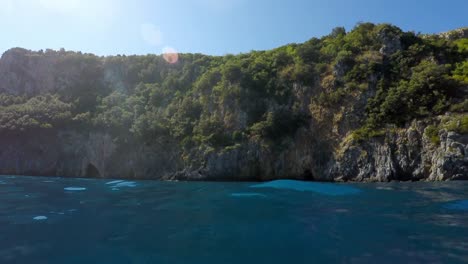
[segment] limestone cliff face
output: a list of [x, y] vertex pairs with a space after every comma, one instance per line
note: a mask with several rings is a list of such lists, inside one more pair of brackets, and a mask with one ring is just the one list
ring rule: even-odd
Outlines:
[[281, 146], [275, 146], [263, 145], [262, 142], [252, 141], [244, 145], [238, 145], [233, 148], [217, 152], [212, 152], [204, 156], [202, 162], [196, 166], [191, 166], [182, 171], [169, 176], [167, 179], [188, 180], [257, 180], [261, 181], [288, 178], [292, 179], [328, 181], [333, 180], [323, 173], [327, 152], [327, 148], [320, 148], [320, 143], [307, 129], [302, 129], [297, 135], [294, 141], [289, 141], [283, 142]]
[[150, 178], [157, 179], [180, 169], [180, 162], [175, 151], [169, 146], [162, 146], [158, 149], [147, 147], [143, 144], [116, 142], [109, 134], [101, 132], [90, 132], [63, 131], [56, 133], [40, 132], [25, 137], [12, 135], [0, 138], [0, 173], [5, 174], [74, 177], [115, 178]]
[[335, 162], [331, 167], [329, 172], [331, 177], [338, 181], [357, 181], [426, 180], [432, 181], [453, 180], [468, 180], [468, 135], [462, 135], [443, 129], [439, 131], [440, 142], [431, 142], [423, 132], [428, 126], [423, 122], [414, 122], [408, 129], [389, 130], [385, 136], [362, 142], [344, 142], [340, 151], [335, 158]]
[[334, 181], [384, 182], [391, 181], [420, 181], [468, 180], [468, 135], [462, 135], [452, 131], [441, 129], [439, 133], [440, 143], [435, 144], [423, 134], [428, 124], [420, 121], [414, 122], [409, 128], [396, 130], [388, 129], [385, 136], [373, 138], [361, 142], [344, 139], [339, 146], [333, 144], [339, 141], [334, 142], [321, 139], [306, 129], [299, 131], [293, 141], [287, 142], [279, 149], [263, 146], [258, 142], [253, 142], [236, 148], [221, 152], [214, 152], [206, 155], [200, 167], [190, 167], [180, 172], [171, 175], [165, 179], [192, 180], [269, 180], [283, 178], [289, 178], [305, 180]]
[[427, 125], [422, 122], [414, 122], [410, 128], [390, 131], [384, 137], [374, 138], [363, 142], [345, 141], [334, 153], [329, 142], [323, 141], [307, 129], [300, 129], [293, 141], [283, 142], [283, 146], [268, 147], [259, 142], [252, 142], [219, 152], [205, 153], [199, 166], [184, 166], [178, 150], [175, 146], [161, 146], [161, 149], [148, 148], [142, 145], [115, 143], [111, 136], [105, 133], [79, 133], [72, 131], [64, 131], [57, 134], [42, 133], [33, 135], [26, 141], [22, 138], [12, 136], [0, 139], [0, 174], [39, 175], [72, 177], [135, 178], [183, 180], [269, 180], [283, 178], [326, 181], [361, 181], [424, 180], [435, 181], [468, 179], [468, 135], [462, 135], [442, 129], [439, 134], [440, 143], [434, 144], [423, 134]]
[[29, 96], [47, 92], [54, 92], [69, 86], [79, 78], [80, 71], [77, 69], [81, 67], [77, 64], [76, 69], [66, 69], [61, 66], [61, 58], [59, 53], [53, 52], [42, 52], [38, 53], [18, 48], [6, 51], [2, 56], [0, 62], [0, 92], [4, 92], [16, 95], [24, 95]]
[[457, 39], [468, 38], [468, 27], [464, 27], [462, 28], [461, 28], [453, 30], [439, 34], [441, 36], [448, 39]]

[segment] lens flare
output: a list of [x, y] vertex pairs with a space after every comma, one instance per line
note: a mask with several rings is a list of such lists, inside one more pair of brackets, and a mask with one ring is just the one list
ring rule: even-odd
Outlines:
[[174, 64], [178, 62], [179, 58], [179, 55], [175, 49], [171, 47], [165, 47], [163, 50], [163, 56], [164, 60], [170, 64]]

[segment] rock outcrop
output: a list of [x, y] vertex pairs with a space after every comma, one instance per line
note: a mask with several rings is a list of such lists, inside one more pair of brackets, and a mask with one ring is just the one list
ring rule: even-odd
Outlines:
[[330, 176], [337, 181], [408, 181], [427, 180], [431, 181], [454, 180], [468, 180], [468, 135], [462, 135], [442, 129], [439, 131], [439, 142], [433, 142], [423, 133], [427, 126], [424, 122], [414, 122], [409, 128], [396, 130], [390, 129], [384, 136], [361, 142], [345, 142], [336, 158], [335, 162], [330, 169]]
[[458, 39], [464, 38], [468, 38], [468, 27], [463, 27], [465, 28], [461, 28], [453, 30], [439, 34], [441, 37], [453, 40]]

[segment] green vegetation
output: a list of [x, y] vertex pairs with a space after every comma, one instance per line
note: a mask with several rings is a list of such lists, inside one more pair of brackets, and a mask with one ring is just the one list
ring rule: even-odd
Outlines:
[[426, 137], [430, 139], [431, 142], [435, 145], [440, 145], [440, 140], [439, 131], [443, 129], [454, 132], [462, 134], [468, 134], [468, 114], [460, 114], [448, 116], [444, 116], [441, 121], [438, 125], [430, 125], [426, 128], [424, 133]]
[[425, 135], [434, 145], [438, 145], [440, 144], [439, 129], [440, 131], [439, 127], [433, 125], [429, 125], [425, 130]]
[[377, 125], [383, 122], [393, 123], [399, 125], [418, 117], [425, 117], [443, 113], [449, 105], [449, 97], [456, 94], [457, 84], [448, 74], [451, 65], [438, 65], [434, 62], [426, 60], [411, 68], [412, 73], [409, 80], [401, 80], [393, 86], [391, 86], [386, 89], [384, 84], [380, 86], [378, 91], [379, 96], [371, 100], [369, 109], [370, 115], [369, 123], [373, 125]]
[[251, 135], [272, 140], [277, 140], [281, 139], [286, 136], [293, 134], [299, 127], [306, 125], [307, 120], [306, 116], [304, 116], [298, 113], [295, 113], [287, 109], [282, 108], [272, 112], [268, 112], [265, 117], [265, 120], [259, 122], [254, 124], [250, 129]]
[[[268, 51], [254, 51], [249, 53], [219, 57], [196, 54], [181, 54], [179, 62], [170, 65], [160, 56], [118, 56], [102, 58], [93, 55], [62, 51], [31, 52], [17, 48], [9, 52], [36, 58], [55, 58], [56, 65], [54, 74], [55, 86], [46, 93], [25, 93], [20, 96], [0, 94], [0, 133], [29, 131], [40, 129], [57, 130], [70, 127], [87, 130], [105, 130], [114, 134], [116, 138], [133, 138], [149, 144], [157, 144], [170, 139], [179, 142], [186, 155], [194, 148], [206, 151], [235, 149], [250, 140], [260, 140], [267, 144], [276, 144], [295, 135], [298, 128], [311, 126], [311, 114], [304, 102], [317, 105], [324, 111], [333, 111], [342, 107], [355, 107], [351, 104], [364, 100], [362, 128], [354, 131], [353, 138], [359, 140], [384, 135], [386, 125], [401, 127], [413, 119], [431, 117], [449, 111], [463, 113], [467, 111], [468, 102], [463, 91], [468, 82], [468, 43], [466, 39], [450, 39], [435, 35], [423, 36], [386, 24], [360, 23], [350, 32], [338, 27], [329, 35], [312, 39], [302, 44], [292, 44]], [[454, 129], [467, 134], [465, 115]], [[427, 130], [430, 139], [435, 141], [435, 127]], [[304, 89], [314, 92], [299, 92]]]
[[366, 140], [370, 138], [384, 136], [386, 132], [385, 129], [375, 129], [370, 127], [364, 126], [359, 129], [355, 130], [351, 135], [353, 140], [360, 141]]
[[59, 127], [67, 124], [71, 118], [71, 105], [63, 102], [55, 95], [47, 95], [34, 97], [27, 100], [17, 97], [13, 97], [2, 95], [2, 99], [7, 99], [2, 102], [0, 108], [0, 127], [1, 131], [18, 132], [37, 129], [50, 129], [53, 127]]
[[456, 66], [455, 70], [453, 72], [453, 77], [454, 79], [466, 84], [468, 84], [468, 61], [464, 61], [464, 62], [457, 63]]
[[461, 115], [457, 115], [446, 118], [442, 121], [442, 127], [448, 130], [449, 131], [453, 131], [462, 134], [468, 134], [468, 114], [463, 114]]
[[460, 103], [452, 104], [450, 107], [450, 111], [453, 112], [468, 112], [468, 99], [465, 99], [464, 101]]

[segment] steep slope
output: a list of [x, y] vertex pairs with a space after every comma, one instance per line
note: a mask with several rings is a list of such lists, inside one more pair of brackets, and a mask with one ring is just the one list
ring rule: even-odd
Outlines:
[[177, 63], [156, 55], [99, 57], [75, 52], [50, 50], [35, 52], [17, 48], [8, 51], [0, 58], [0, 174], [52, 175], [74, 177], [114, 177], [195, 180], [265, 180], [283, 178], [330, 181], [451, 180], [468, 178], [468, 167], [468, 29], [459, 29], [438, 35], [420, 35], [386, 24], [361, 23], [349, 32], [337, 27], [331, 34], [320, 39], [314, 38], [302, 44], [292, 44], [272, 50], [217, 57], [198, 54], [180, 54]]

